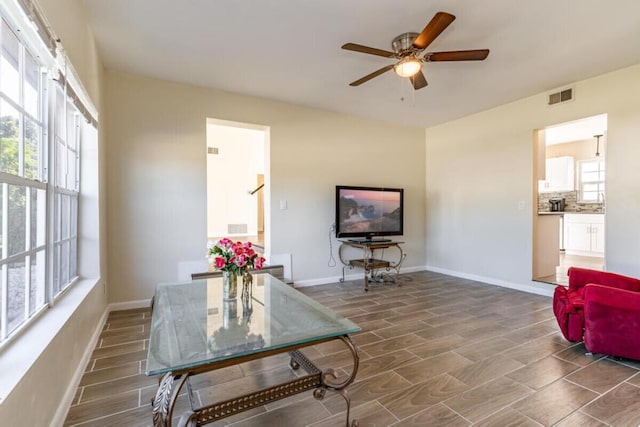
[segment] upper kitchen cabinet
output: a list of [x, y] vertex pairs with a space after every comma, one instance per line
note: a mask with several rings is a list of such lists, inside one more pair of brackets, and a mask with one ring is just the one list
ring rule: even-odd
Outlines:
[[575, 187], [574, 184], [574, 158], [571, 156], [561, 156], [559, 157], [547, 158], [545, 161], [545, 179], [538, 182], [538, 188], [539, 192], [560, 192], [573, 191]]

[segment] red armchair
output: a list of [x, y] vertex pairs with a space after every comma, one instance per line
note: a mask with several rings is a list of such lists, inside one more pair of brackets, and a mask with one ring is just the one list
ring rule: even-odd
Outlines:
[[553, 309], [561, 331], [567, 340], [575, 342], [584, 341], [586, 349], [591, 352], [635, 359], [640, 359], [640, 280], [612, 273], [572, 267], [568, 270], [569, 280], [569, 287], [560, 286], [556, 287], [553, 300]]

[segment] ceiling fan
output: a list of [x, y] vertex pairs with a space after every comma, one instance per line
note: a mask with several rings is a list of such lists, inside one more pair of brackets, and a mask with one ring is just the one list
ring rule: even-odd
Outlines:
[[391, 43], [393, 52], [353, 43], [343, 44], [342, 49], [380, 56], [398, 60], [395, 64], [388, 65], [351, 83], [350, 86], [358, 86], [392, 69], [400, 76], [409, 78], [415, 90], [420, 89], [428, 85], [422, 70], [422, 62], [458, 61], [485, 60], [489, 53], [489, 49], [448, 51], [440, 52], [426, 52], [425, 50], [455, 19], [454, 15], [444, 12], [437, 12], [420, 34], [411, 32], [404, 33], [396, 37]]

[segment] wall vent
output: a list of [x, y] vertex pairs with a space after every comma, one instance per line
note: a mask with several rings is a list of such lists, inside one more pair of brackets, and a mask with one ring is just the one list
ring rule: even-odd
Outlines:
[[208, 154], [212, 154], [217, 155], [218, 153], [218, 148], [216, 147], [208, 147], [207, 150]]
[[550, 106], [574, 100], [574, 88], [566, 88], [552, 93], [548, 94], [548, 105]]
[[231, 234], [246, 234], [248, 228], [247, 224], [228, 224], [228, 233]]

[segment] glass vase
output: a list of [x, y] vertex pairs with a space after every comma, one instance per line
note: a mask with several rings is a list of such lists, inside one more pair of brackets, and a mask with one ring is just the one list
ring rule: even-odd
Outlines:
[[242, 275], [243, 287], [251, 286], [252, 284], [253, 278], [252, 274], [248, 271], [244, 271]]
[[252, 304], [252, 286], [253, 276], [247, 271], [245, 271], [242, 276], [242, 290], [241, 297], [243, 309], [243, 316], [244, 320], [248, 322], [253, 311]]
[[223, 272], [223, 299], [235, 299], [237, 295], [237, 280], [238, 276], [236, 274], [229, 272]]

